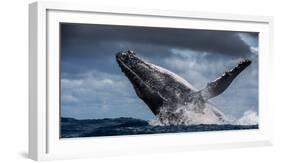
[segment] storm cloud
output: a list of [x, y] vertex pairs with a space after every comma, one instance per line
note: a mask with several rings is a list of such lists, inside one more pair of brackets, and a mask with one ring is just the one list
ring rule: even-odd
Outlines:
[[[207, 52], [232, 56], [245, 56], [251, 54], [252, 52], [249, 46], [239, 37], [238, 33], [245, 33], [250, 37], [257, 38], [258, 33], [252, 32], [235, 32], [225, 31], [203, 30], [173, 28], [142, 27], [118, 26], [99, 25], [79, 24], [61, 24], [62, 32], [61, 42], [62, 44], [62, 48], [66, 48], [71, 47], [75, 50], [85, 52], [80, 55], [91, 55], [90, 51], [103, 47], [103, 53], [97, 53], [96, 55], [102, 54], [103, 55], [111, 55], [111, 51], [108, 49], [117, 49], [123, 46], [125, 48], [134, 48], [142, 53], [144, 46], [153, 51], [151, 52], [158, 52], [160, 56], [163, 54], [157, 50], [167, 47], [173, 47], [183, 49], [189, 49], [202, 52]], [[73, 53], [69, 53], [66, 55], [76, 55]], [[149, 46], [153, 44], [153, 47]], [[105, 48], [110, 46], [111, 48]]]

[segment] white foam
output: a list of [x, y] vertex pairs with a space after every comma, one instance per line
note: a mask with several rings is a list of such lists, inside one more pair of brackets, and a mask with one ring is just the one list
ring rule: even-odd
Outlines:
[[[222, 120], [224, 119], [224, 115], [222, 113], [222, 119], [214, 113], [216, 112], [219, 113], [221, 112], [217, 112], [216, 108], [210, 104], [206, 103], [206, 107], [202, 110], [198, 109], [194, 104], [190, 103], [189, 105], [182, 105], [177, 107], [173, 112], [169, 112], [169, 108], [162, 107], [161, 110], [160, 114], [154, 119], [150, 121], [149, 122], [150, 125], [155, 126], [179, 125], [186, 125], [207, 124], [222, 124], [226, 121]], [[175, 116], [177, 117], [172, 119], [169, 117], [175, 117]]]
[[[149, 121], [149, 124], [153, 126], [159, 126], [178, 125], [184, 125], [189, 126], [187, 125], [208, 124], [221, 124], [242, 125], [257, 125], [258, 123], [258, 116], [257, 112], [253, 111], [248, 111], [244, 112], [243, 116], [239, 118], [234, 118], [233, 116], [225, 115], [220, 112], [217, 112], [221, 114], [223, 119], [221, 119], [214, 113], [218, 111], [213, 105], [207, 104], [203, 111], [199, 111], [195, 109], [194, 105], [183, 106], [179, 106], [173, 113], [177, 114], [179, 116], [175, 119], [168, 119], [168, 117], [172, 115], [170, 113], [166, 114], [167, 110], [167, 108], [161, 108], [161, 114], [154, 119]], [[159, 116], [161, 116], [161, 121], [159, 117]]]
[[236, 121], [236, 124], [241, 125], [257, 125], [259, 120], [259, 118], [257, 112], [250, 110], [245, 112], [244, 112], [243, 116]]

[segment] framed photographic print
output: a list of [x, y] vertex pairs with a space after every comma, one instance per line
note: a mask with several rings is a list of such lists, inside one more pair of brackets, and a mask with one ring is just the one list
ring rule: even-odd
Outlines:
[[272, 111], [274, 107], [270, 105], [269, 96], [273, 88], [271, 84], [272, 53], [272, 18], [261, 16], [249, 16], [222, 14], [210, 14], [179, 11], [168, 11], [111, 7], [98, 7], [94, 5], [63, 3], [38, 2], [30, 4], [29, 15], [30, 24], [29, 31], [29, 70], [30, 74], [29, 85], [29, 157], [36, 160], [60, 159], [95, 156], [105, 156], [125, 154], [175, 151], [179, 150], [266, 145], [270, 145], [272, 141]]

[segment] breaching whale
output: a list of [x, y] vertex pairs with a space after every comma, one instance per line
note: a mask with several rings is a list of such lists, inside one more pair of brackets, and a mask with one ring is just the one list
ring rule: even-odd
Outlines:
[[251, 64], [251, 61], [246, 59], [237, 64], [234, 68], [226, 72], [220, 77], [211, 82], [207, 83], [207, 86], [200, 91], [195, 88], [187, 81], [176, 74], [166, 69], [144, 61], [136, 56], [135, 52], [130, 50], [128, 51], [122, 51], [116, 54], [116, 59], [122, 71], [131, 82], [138, 97], [144, 101], [153, 113], [163, 123], [168, 124], [195, 123], [200, 124], [225, 123], [225, 115], [213, 104], [209, 100], [225, 91], [238, 74]]

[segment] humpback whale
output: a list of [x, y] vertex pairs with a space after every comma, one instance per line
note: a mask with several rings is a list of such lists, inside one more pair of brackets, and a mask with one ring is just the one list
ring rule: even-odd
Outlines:
[[211, 82], [207, 83], [206, 87], [200, 90], [195, 88], [187, 81], [176, 74], [166, 69], [156, 65], [146, 62], [138, 57], [134, 51], [130, 50], [128, 51], [121, 51], [116, 54], [116, 59], [122, 71], [132, 84], [137, 95], [150, 109], [155, 116], [157, 116], [161, 123], [170, 125], [173, 124], [194, 123], [201, 124], [224, 123], [226, 120], [225, 115], [208, 99], [210, 99], [219, 95], [225, 91], [236, 77], [247, 67], [251, 64], [251, 61], [246, 59], [237, 64], [233, 69], [226, 71], [223, 75]]

